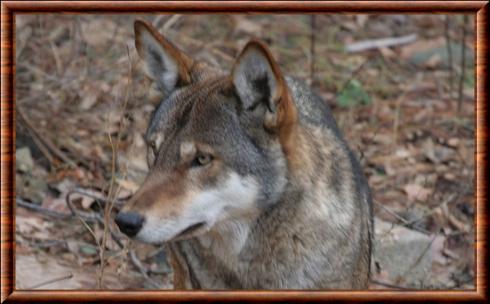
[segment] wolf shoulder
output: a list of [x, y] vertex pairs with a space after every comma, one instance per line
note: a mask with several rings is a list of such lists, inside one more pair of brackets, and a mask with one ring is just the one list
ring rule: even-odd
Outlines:
[[314, 128], [321, 127], [329, 130], [327, 138], [333, 135], [336, 139], [327, 141], [330, 146], [333, 142], [345, 157], [343, 159], [350, 163], [352, 176], [355, 188], [353, 191], [362, 197], [361, 201], [366, 201], [370, 209], [372, 204], [371, 200], [369, 187], [362, 171], [357, 155], [353, 152], [344, 138], [339, 128], [327, 102], [323, 99], [309, 86], [301, 80], [290, 76], [285, 76], [288, 86], [292, 95], [299, 114], [299, 123], [308, 128]]

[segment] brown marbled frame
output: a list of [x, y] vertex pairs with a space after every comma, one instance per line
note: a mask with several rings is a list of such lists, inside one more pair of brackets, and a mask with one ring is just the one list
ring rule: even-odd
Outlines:
[[[487, 154], [485, 144], [488, 140], [487, 123], [487, 60], [489, 56], [487, 40], [488, 30], [488, 1], [410, 1], [404, 2], [372, 1], [319, 1], [311, 2], [289, 1], [208, 1], [204, 2], [192, 1], [175, 1], [167, 2], [145, 1], [124, 2], [108, 1], [101, 2], [81, 1], [45, 1], [41, 2], [29, 1], [3, 1], [1, 5], [1, 261], [1, 302], [50, 302], [57, 301], [70, 302], [93, 301], [129, 302], [140, 301], [150, 302], [165, 301], [213, 300], [230, 301], [240, 300], [253, 301], [280, 301], [291, 300], [314, 301], [338, 300], [351, 301], [392, 301], [397, 300], [422, 301], [458, 301], [462, 300], [481, 301], [488, 300], [487, 275], [485, 266], [488, 222], [486, 200], [487, 196], [486, 175]], [[477, 205], [476, 226], [476, 289], [468, 291], [386, 291], [382, 290], [350, 291], [164, 291], [108, 291], [86, 290], [60, 291], [15, 290], [14, 254], [15, 248], [15, 207], [14, 203], [15, 187], [14, 177], [15, 133], [14, 89], [15, 57], [15, 14], [24, 13], [164, 13], [246, 13], [250, 12], [263, 13], [444, 13], [463, 13], [476, 15], [476, 105], [476, 201]]]

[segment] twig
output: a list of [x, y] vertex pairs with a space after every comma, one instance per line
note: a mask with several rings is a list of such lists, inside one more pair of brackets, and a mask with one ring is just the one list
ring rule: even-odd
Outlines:
[[450, 36], [449, 32], [450, 28], [450, 18], [447, 14], [445, 17], [445, 26], [444, 31], [448, 56], [449, 82], [450, 96], [453, 91], [454, 78], [453, 69], [453, 63], [452, 50]]
[[[97, 222], [103, 225], [103, 218], [98, 214], [92, 214], [84, 212], [78, 211], [72, 204], [68, 197], [65, 201], [71, 213], [69, 214], [56, 211], [48, 209], [36, 204], [26, 201], [21, 198], [16, 198], [16, 204], [19, 206], [27, 209], [41, 214], [49, 217], [61, 220], [72, 220], [76, 218], [83, 220], [82, 223], [87, 227], [86, 223], [93, 223]], [[109, 231], [112, 238], [119, 247], [122, 248], [125, 246], [122, 243], [121, 239], [115, 231], [109, 226]], [[93, 231], [89, 227], [89, 231], [93, 235]]]
[[425, 256], [432, 245], [434, 241], [437, 236], [437, 234], [435, 234], [432, 238], [428, 245], [426, 247], [413, 263], [412, 263], [400, 277], [406, 277], [421, 261], [424, 256]]
[[[65, 201], [67, 205], [73, 216], [85, 221], [96, 222], [101, 223], [99, 224], [105, 225], [105, 224], [104, 220], [100, 214], [92, 214], [85, 212], [77, 210], [76, 209], [73, 205], [70, 199], [71, 194], [76, 193], [81, 193], [74, 190], [73, 190], [69, 192], [68, 193], [65, 200]], [[108, 224], [110, 234], [112, 238], [120, 248], [123, 248], [124, 246], [121, 241], [121, 239], [113, 229]], [[91, 229], [88, 226], [89, 230]], [[98, 244], [97, 240], [96, 241]]]
[[311, 84], [314, 84], [315, 76], [315, 51], [316, 37], [315, 33], [316, 29], [316, 14], [315, 16], [314, 14], [310, 16], [310, 78]]
[[48, 160], [52, 168], [53, 167], [54, 167], [55, 160], [53, 156], [49, 150], [45, 145], [41, 139], [35, 128], [34, 128], [26, 118], [23, 113], [20, 109], [20, 107], [16, 106], [16, 109], [17, 115], [20, 119], [20, 120], [26, 127], [28, 132], [36, 145], [42, 153]]
[[[105, 251], [108, 234], [111, 232], [110, 228], [110, 217], [114, 204], [115, 199], [120, 188], [116, 191], [114, 190], [116, 174], [117, 156], [117, 152], [121, 141], [123, 124], [124, 122], [124, 115], [121, 115], [119, 126], [119, 130], [116, 143], [114, 144], [110, 132], [107, 132], [108, 137], [111, 147], [112, 152], [111, 173], [111, 178], [109, 186], [107, 203], [104, 207], [104, 231], [101, 244], [100, 259], [100, 265], [97, 284], [100, 289], [102, 287], [102, 283], [105, 265], [104, 259], [105, 257]], [[123, 114], [126, 110], [129, 98], [133, 70], [129, 50], [127, 46], [127, 53], [129, 65], [128, 74], [128, 83], [126, 87], [125, 97], [123, 105]]]
[[[84, 196], [89, 197], [97, 201], [103, 204], [100, 204], [105, 206], [105, 205], [108, 201], [108, 197], [103, 194], [92, 189], [75, 188], [75, 189], [70, 190], [67, 195], [70, 195], [76, 193]], [[123, 198], [117, 199], [114, 200], [114, 205], [115, 203], [116, 207], [120, 207], [133, 195], [129, 195], [129, 196]]]
[[371, 279], [371, 282], [375, 284], [391, 288], [396, 289], [406, 290], [410, 290], [410, 288], [408, 288], [392, 284], [383, 282], [373, 279]]
[[466, 67], [466, 45], [467, 31], [468, 15], [464, 15], [463, 28], [463, 32], [461, 50], [462, 55], [461, 60], [461, 72], [459, 81], [458, 98], [458, 112], [460, 112], [462, 108], [463, 94], [463, 86], [465, 77]]
[[350, 53], [359, 52], [372, 49], [376, 49], [386, 47], [390, 47], [400, 45], [408, 44], [414, 42], [417, 38], [417, 34], [411, 34], [406, 36], [396, 37], [392, 37], [379, 39], [367, 40], [362, 41], [353, 43], [346, 46], [346, 51]]
[[82, 211], [76, 209], [73, 205], [71, 201], [71, 195], [75, 192], [68, 192], [65, 198], [65, 202], [70, 211], [74, 217], [79, 217], [92, 222], [97, 222], [95, 221], [101, 222], [102, 220], [100, 215]]
[[51, 49], [52, 53], [52, 57], [54, 58], [56, 69], [56, 74], [59, 76], [63, 74], [64, 74], [63, 66], [64, 66], [61, 61], [58, 50], [52, 40], [47, 37], [46, 36], [46, 41], [49, 45]]
[[409, 228], [428, 235], [430, 234], [430, 232], [424, 229], [412, 226], [410, 221], [402, 217], [387, 207], [380, 203], [375, 200], [372, 201], [379, 206], [385, 211], [396, 218], [397, 219], [401, 221], [405, 227]]
[[49, 284], [64, 280], [70, 279], [74, 276], [73, 275], [72, 273], [68, 273], [68, 274], [61, 277], [56, 278], [52, 279], [49, 280], [32, 286], [25, 289], [35, 289]]
[[106, 205], [105, 203], [104, 210], [104, 231], [102, 241], [102, 245], [100, 253], [99, 251], [100, 259], [100, 265], [98, 279], [98, 285], [99, 290], [102, 286], [102, 283], [105, 265], [104, 261], [105, 255], [105, 246], [107, 239], [107, 234], [109, 229], [110, 213], [112, 209], [113, 190], [115, 179], [116, 161], [115, 148], [111, 136], [108, 132], [108, 137], [110, 142], [112, 153], [111, 178], [108, 194], [108, 201]]
[[372, 59], [368, 58], [362, 62], [351, 74], [349, 78], [344, 82], [341, 88], [337, 93], [336, 95], [339, 96], [347, 87], [350, 83], [359, 73], [367, 63], [371, 61], [371, 60]]
[[44, 249], [56, 247], [56, 246], [60, 245], [66, 248], [67, 248], [67, 241], [63, 239], [64, 240], [51, 240], [39, 241], [28, 239], [27, 238], [29, 245], [31, 247]]
[[393, 125], [393, 130], [394, 140], [392, 141], [395, 145], [397, 143], [398, 137], [399, 124], [400, 116], [401, 106], [405, 98], [405, 94], [403, 94], [397, 99], [396, 104], [395, 115]]
[[[162, 14], [160, 15], [158, 15], [153, 19], [152, 24], [154, 27], [159, 28], [158, 24], [159, 24], [161, 20], [167, 16], [169, 15]], [[167, 20], [171, 18], [173, 16], [169, 16], [167, 19]]]
[[162, 30], [165, 34], [181, 17], [181, 15], [177, 14], [175, 15], [174, 15], [166, 21], [164, 25], [163, 26]]
[[438, 207], [444, 206], [448, 204], [456, 198], [459, 198], [461, 194], [459, 193], [453, 193], [450, 195], [443, 201], [433, 208], [426, 214], [416, 219], [412, 220], [407, 223], [410, 227], [423, 219], [431, 215], [436, 212], [437, 209], [438, 211]]
[[45, 208], [39, 205], [32, 203], [29, 202], [18, 197], [16, 199], [16, 205], [33, 211], [38, 212], [44, 215], [58, 219], [65, 220], [73, 219], [73, 215], [65, 213], [59, 212]]
[[135, 251], [131, 249], [130, 251], [129, 249], [129, 254], [132, 262], [145, 279], [146, 280], [147, 280], [150, 285], [157, 289], [161, 289], [161, 286], [157, 283], [155, 282], [149, 277], [147, 269], [143, 266], [141, 262], [136, 255]]
[[16, 107], [17, 114], [21, 119], [24, 124], [27, 128], [33, 139], [36, 144], [50, 162], [52, 164], [56, 163], [55, 162], [52, 154], [56, 155], [59, 159], [73, 167], [76, 167], [76, 164], [70, 159], [59, 149], [53, 144], [49, 138], [45, 136], [41, 136], [40, 134], [27, 118], [20, 107]]
[[399, 215], [387, 207], [380, 203], [375, 200], [372, 201], [379, 206], [385, 211], [399, 220], [403, 223], [407, 225], [409, 224], [409, 221]]
[[[72, 205], [68, 194], [65, 201], [70, 210], [82, 223], [92, 236], [95, 242], [99, 249], [98, 251], [99, 253], [99, 258], [101, 263], [101, 267], [103, 270], [103, 260], [101, 254], [104, 250], [101, 243], [98, 239], [97, 236], [93, 230], [84, 219], [79, 214]], [[99, 280], [97, 281], [97, 285], [100, 290], [102, 283], [102, 277], [99, 277]], [[97, 218], [96, 216], [96, 221], [101, 222], [100, 216], [98, 216]]]
[[94, 239], [99, 248], [100, 248], [101, 245], [94, 231], [93, 230], [83, 218], [78, 215], [77, 216], [82, 223], [87, 229], [90, 233]]

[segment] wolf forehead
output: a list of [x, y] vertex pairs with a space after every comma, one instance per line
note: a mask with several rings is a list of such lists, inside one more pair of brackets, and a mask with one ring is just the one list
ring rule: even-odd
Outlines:
[[239, 105], [237, 101], [237, 96], [233, 89], [233, 85], [229, 77], [223, 76], [219, 76], [211, 79], [205, 79], [190, 85], [178, 89], [162, 100], [152, 115], [145, 137], [147, 142], [152, 142], [158, 146], [164, 141], [172, 137], [178, 132], [186, 131], [194, 136], [200, 136], [209, 141], [214, 141], [219, 140], [218, 134], [232, 130], [231, 125], [235, 119]]

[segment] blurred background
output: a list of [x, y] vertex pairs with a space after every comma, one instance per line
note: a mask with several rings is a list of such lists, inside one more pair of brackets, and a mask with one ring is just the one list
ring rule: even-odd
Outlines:
[[167, 261], [164, 247], [132, 243], [118, 231], [113, 222], [114, 214], [136, 190], [148, 171], [143, 136], [151, 114], [159, 102], [144, 76], [134, 47], [133, 24], [134, 19], [146, 19], [176, 45], [195, 58], [229, 70], [241, 49], [251, 37], [260, 38], [268, 44], [284, 73], [305, 80], [331, 107], [334, 115], [350, 146], [360, 159], [373, 193], [376, 222], [376, 242], [371, 289], [473, 289], [475, 273], [474, 184], [475, 170], [474, 17], [461, 15], [229, 15], [225, 14], [205, 15], [75, 15], [46, 14], [42, 15], [16, 15], [16, 255], [16, 289], [151, 289], [172, 288], [172, 270]]

